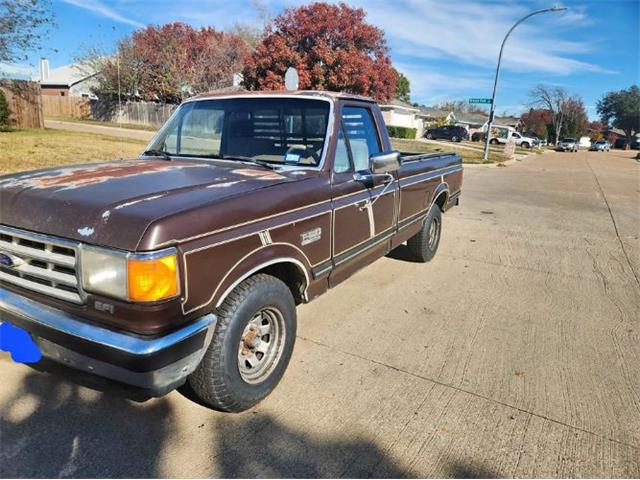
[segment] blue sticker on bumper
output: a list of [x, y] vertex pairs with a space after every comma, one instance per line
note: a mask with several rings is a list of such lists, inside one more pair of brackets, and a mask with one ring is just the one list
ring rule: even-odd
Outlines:
[[34, 363], [39, 361], [42, 356], [39, 347], [33, 340], [28, 332], [5, 322], [0, 324], [0, 350], [6, 351], [10, 353], [13, 360], [18, 363]]

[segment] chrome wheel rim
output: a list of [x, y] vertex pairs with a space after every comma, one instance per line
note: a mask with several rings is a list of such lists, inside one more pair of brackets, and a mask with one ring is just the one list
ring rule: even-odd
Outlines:
[[281, 312], [276, 307], [265, 307], [256, 313], [247, 324], [243, 332], [238, 349], [238, 366], [241, 377], [246, 383], [255, 384], [264, 381], [273, 371], [277, 365], [282, 355], [285, 339], [285, 333], [284, 320]]
[[429, 227], [428, 240], [428, 244], [430, 249], [433, 250], [438, 240], [439, 226], [438, 219], [434, 218], [431, 223]]

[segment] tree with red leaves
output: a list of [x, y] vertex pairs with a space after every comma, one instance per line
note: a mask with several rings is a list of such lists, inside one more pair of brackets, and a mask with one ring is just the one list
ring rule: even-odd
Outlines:
[[233, 75], [242, 71], [244, 60], [248, 53], [246, 44], [238, 35], [217, 31], [210, 27], [196, 29], [186, 24], [178, 22], [159, 26], [150, 26], [136, 31], [119, 42], [116, 55], [106, 55], [92, 51], [82, 62], [98, 73], [94, 90], [100, 98], [115, 98], [120, 90], [122, 98], [175, 103], [192, 95], [232, 85]]
[[365, 11], [360, 8], [352, 8], [343, 3], [336, 5], [324, 3], [314, 3], [309, 5], [288, 9], [274, 20], [271, 28], [246, 63], [243, 73], [245, 87], [256, 90], [280, 90], [284, 88], [284, 75], [289, 66], [298, 70], [300, 89], [341, 91], [370, 96], [378, 100], [387, 100], [395, 96], [397, 75], [391, 64], [388, 47], [382, 30], [365, 22]]

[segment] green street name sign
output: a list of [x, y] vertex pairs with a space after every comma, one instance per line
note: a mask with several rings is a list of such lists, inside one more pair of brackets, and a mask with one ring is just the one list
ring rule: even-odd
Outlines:
[[490, 104], [492, 103], [490, 98], [470, 98], [469, 101], [470, 104]]

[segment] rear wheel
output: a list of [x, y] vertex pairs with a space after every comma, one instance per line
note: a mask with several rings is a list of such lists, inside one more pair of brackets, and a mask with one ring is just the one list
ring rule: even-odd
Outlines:
[[521, 145], [522, 147], [527, 149], [530, 148], [530, 144], [527, 142], [523, 142]]
[[421, 230], [407, 241], [407, 245], [412, 256], [419, 262], [426, 262], [431, 260], [435, 255], [438, 249], [442, 226], [442, 214], [439, 205], [433, 205], [428, 215], [423, 224]]
[[295, 302], [290, 290], [281, 280], [267, 274], [258, 274], [241, 283], [227, 298], [219, 309], [217, 323], [212, 341], [199, 366], [189, 377], [188, 381], [195, 394], [205, 403], [215, 409], [230, 412], [240, 412], [253, 406], [266, 397], [276, 386], [282, 377], [291, 357], [296, 335], [296, 317]]
[[452, 136], [451, 141], [454, 142], [458, 142], [459, 140], [457, 136]]

